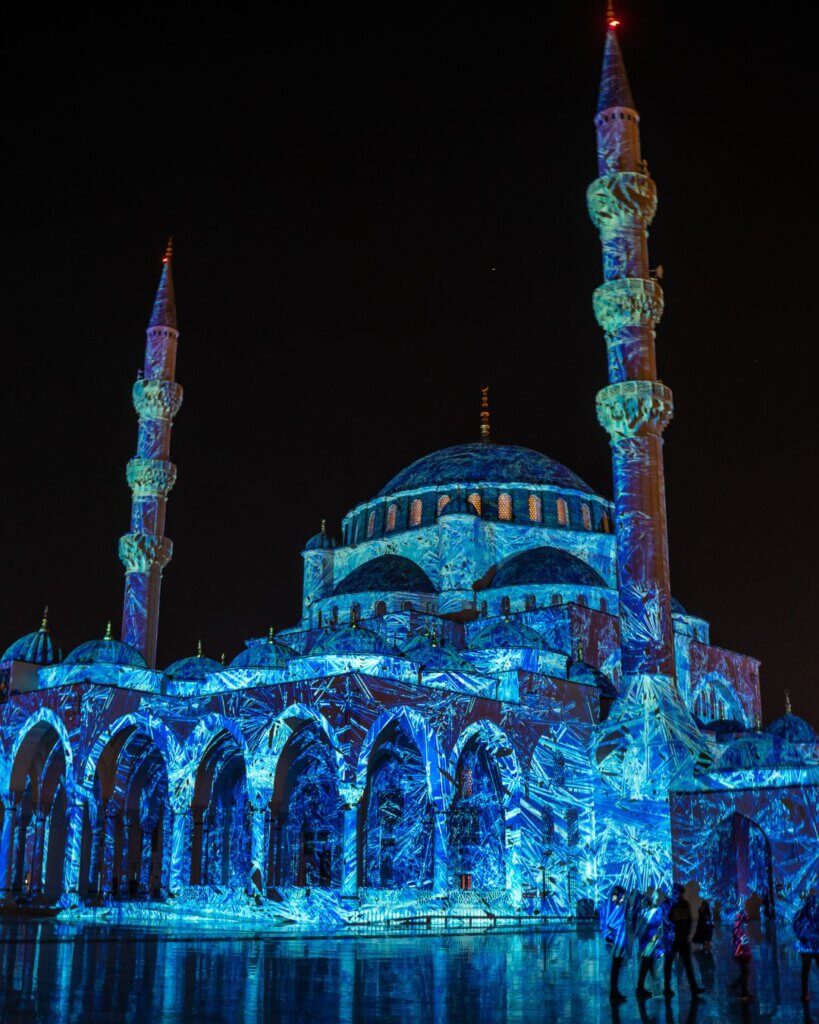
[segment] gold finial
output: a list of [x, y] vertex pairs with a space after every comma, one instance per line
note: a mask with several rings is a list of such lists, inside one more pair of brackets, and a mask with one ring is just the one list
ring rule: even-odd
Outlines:
[[196, 658], [203, 658], [203, 648], [201, 639], [197, 639], [197, 647]]
[[173, 236], [170, 236], [167, 242], [163, 263], [167, 263], [171, 261], [173, 254]]
[[48, 631], [48, 606], [46, 605], [43, 610], [43, 612], [40, 629], [42, 631]]
[[482, 443], [490, 443], [490, 421], [489, 398], [489, 386], [485, 385], [480, 387], [481, 395], [480, 432]]
[[105, 630], [104, 637], [105, 640], [113, 640], [112, 625], [112, 621], [108, 620]]
[[785, 706], [786, 714], [792, 714], [792, 708], [789, 690], [785, 690]]
[[326, 519], [322, 518], [324, 519], [321, 519], [321, 528], [320, 530], [321, 534], [326, 535]]
[[268, 643], [274, 643], [274, 627], [270, 625], [267, 637]]
[[227, 666], [226, 665], [226, 654], [223, 650], [220, 657], [220, 662], [223, 667]]
[[582, 639], [578, 639], [576, 647], [576, 662], [582, 662], [584, 658], [584, 652]]

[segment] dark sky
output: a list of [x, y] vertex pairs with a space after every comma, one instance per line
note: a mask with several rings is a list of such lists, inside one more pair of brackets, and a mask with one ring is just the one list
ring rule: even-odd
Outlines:
[[[173, 232], [181, 337], [177, 375], [186, 392], [171, 450], [180, 472], [167, 517], [176, 552], [164, 582], [159, 663], [193, 652], [200, 634], [208, 654], [235, 653], [247, 637], [294, 622], [300, 609], [301, 547], [325, 515], [335, 530], [345, 510], [375, 493], [394, 472], [430, 450], [478, 437], [478, 385], [491, 381], [494, 437], [545, 451], [610, 495], [609, 445], [593, 414], [595, 393], [605, 382], [604, 342], [591, 313], [591, 292], [601, 279], [598, 238], [585, 212], [585, 188], [596, 174], [593, 117], [603, 37], [602, 1], [499, 5], [492, 14], [449, 5], [374, 8], [267, 6], [265, 21], [228, 9], [136, 17], [131, 6], [103, 21], [74, 9], [10, 32], [6, 57], [5, 332], [1, 646], [36, 626], [47, 601], [56, 638], [68, 649], [120, 617], [122, 576], [115, 543], [128, 524], [129, 498], [123, 475], [137, 436], [130, 396], [166, 236]], [[734, 5], [629, 1], [621, 5], [621, 40], [642, 120], [644, 151], [659, 187], [660, 207], [651, 238], [652, 261], [665, 267], [666, 314], [657, 338], [661, 375], [675, 392], [676, 417], [665, 437], [672, 579], [676, 596], [711, 622], [713, 642], [762, 658], [766, 720], [781, 712], [786, 687], [797, 710], [819, 726], [815, 417], [815, 201], [812, 192], [816, 81], [813, 32], [788, 14], [761, 18]]]

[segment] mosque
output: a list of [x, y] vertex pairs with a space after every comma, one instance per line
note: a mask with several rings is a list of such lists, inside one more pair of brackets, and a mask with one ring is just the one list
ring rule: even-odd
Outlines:
[[198, 655], [156, 667], [161, 580], [173, 550], [165, 530], [167, 501], [178, 471], [170, 459], [171, 426], [183, 399], [175, 374], [178, 334], [170, 247], [148, 326], [144, 367], [132, 390], [139, 425], [137, 451], [126, 467], [133, 515], [118, 548], [125, 576], [121, 639], [111, 630], [62, 654], [48, 622], [8, 646], [0, 664], [0, 897], [7, 904], [55, 905], [65, 914], [117, 914], [124, 920], [164, 914], [279, 918], [315, 926], [463, 914], [489, 919], [590, 916], [615, 883], [641, 888], [698, 878], [702, 892], [726, 903], [756, 892], [769, 916], [787, 913], [819, 876], [819, 736], [791, 710], [762, 730], [758, 661], [712, 644], [709, 623], [676, 602], [670, 589], [662, 437], [672, 414], [672, 392], [658, 377], [654, 339], [664, 300], [646, 248], [658, 194], [641, 153], [639, 122], [620, 51], [616, 19], [608, 18], [596, 126], [598, 175], [587, 191], [588, 209], [603, 246], [603, 281], [592, 298], [607, 353], [608, 383], [597, 395], [597, 415], [611, 442], [614, 500], [597, 494], [570, 470], [545, 454], [491, 440], [488, 392], [483, 390], [479, 437], [419, 458], [345, 515], [337, 539], [326, 525], [305, 544], [302, 617], [293, 627], [250, 639], [229, 665]]

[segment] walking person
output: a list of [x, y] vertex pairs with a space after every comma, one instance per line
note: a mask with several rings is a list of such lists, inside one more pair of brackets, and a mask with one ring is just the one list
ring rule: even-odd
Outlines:
[[748, 982], [752, 957], [750, 938], [748, 931], [749, 914], [743, 905], [735, 918], [732, 934], [732, 940], [733, 956], [739, 967], [740, 973], [739, 979], [740, 997], [745, 1003], [753, 998], [748, 989]]
[[649, 999], [653, 993], [646, 988], [646, 983], [649, 973], [653, 974], [653, 970], [656, 957], [663, 955], [664, 914], [662, 905], [665, 901], [664, 894], [657, 890], [650, 889], [642, 901], [637, 934], [638, 949], [640, 957], [640, 966], [636, 994], [639, 999]]
[[809, 892], [803, 905], [797, 913], [793, 922], [793, 928], [797, 938], [796, 948], [801, 953], [801, 998], [806, 1004], [809, 1000], [809, 984], [811, 965], [815, 962], [819, 968], [819, 898], [816, 888], [812, 888]]
[[608, 901], [604, 904], [601, 915], [601, 930], [606, 942], [612, 945], [612, 956], [609, 993], [612, 1003], [621, 1003], [626, 1001], [626, 996], [619, 991], [619, 977], [623, 961], [630, 948], [630, 935], [629, 918], [633, 902], [624, 888], [620, 886], [614, 886]]
[[673, 929], [670, 949], [665, 958], [664, 969], [664, 995], [668, 998], [675, 995], [670, 983], [675, 956], [679, 955], [685, 970], [692, 996], [696, 997], [705, 991], [696, 981], [692, 963], [690, 939], [692, 928], [692, 914], [690, 905], [684, 895], [684, 886], [677, 884], [674, 888], [674, 897], [669, 913], [669, 925]]
[[696, 927], [692, 940], [692, 944], [701, 945], [705, 951], [709, 951], [711, 947], [713, 936], [714, 926], [709, 901], [704, 899], [701, 904], [699, 909]]

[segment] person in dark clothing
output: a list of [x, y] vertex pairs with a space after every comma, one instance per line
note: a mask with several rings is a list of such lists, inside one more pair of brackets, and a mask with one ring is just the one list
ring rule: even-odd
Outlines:
[[696, 928], [692, 940], [693, 944], [700, 945], [706, 950], [710, 949], [713, 937], [714, 926], [709, 901], [703, 900], [700, 906], [699, 911]]
[[811, 965], [815, 962], [819, 967], [819, 897], [814, 887], [810, 892], [794, 919], [793, 928], [797, 938], [796, 948], [800, 952], [802, 961], [801, 980], [801, 997], [803, 1002], [807, 1003], [809, 999], [809, 984]]
[[748, 982], [752, 957], [748, 928], [749, 916], [744, 906], [738, 913], [733, 927], [732, 938], [733, 954], [740, 971], [739, 983], [741, 999], [747, 1002], [753, 998], [748, 989]]
[[653, 973], [655, 958], [663, 955], [664, 913], [663, 905], [665, 901], [662, 893], [658, 890], [649, 890], [640, 904], [637, 932], [637, 936], [640, 959], [640, 966], [636, 994], [639, 999], [649, 998], [651, 994], [646, 985], [649, 973]]
[[623, 961], [630, 951], [631, 939], [631, 920], [633, 898], [620, 886], [614, 886], [608, 901], [602, 906], [600, 923], [603, 937], [612, 947], [612, 958], [610, 980], [610, 998], [612, 1002], [623, 1002], [626, 998], [619, 990], [619, 976]]
[[692, 915], [691, 908], [683, 893], [683, 886], [675, 885], [673, 902], [669, 912], [669, 924], [672, 931], [672, 939], [670, 949], [664, 960], [664, 996], [669, 997], [674, 994], [671, 984], [672, 969], [675, 957], [679, 955], [685, 969], [692, 996], [697, 996], [705, 991], [697, 983], [692, 964], [690, 938], [692, 927]]

